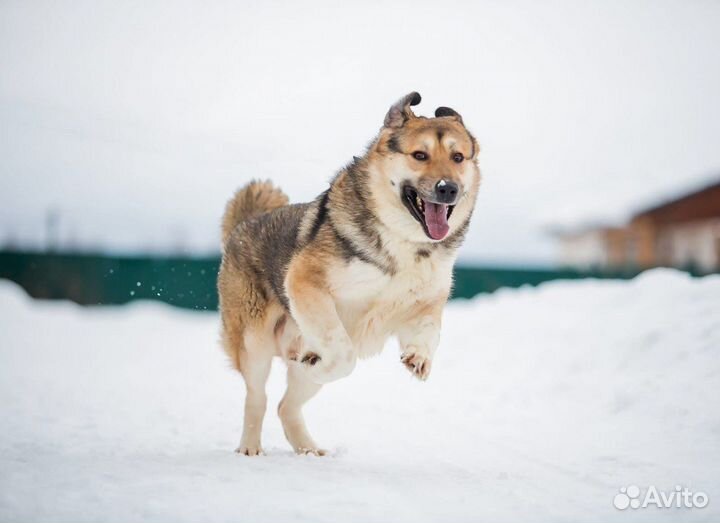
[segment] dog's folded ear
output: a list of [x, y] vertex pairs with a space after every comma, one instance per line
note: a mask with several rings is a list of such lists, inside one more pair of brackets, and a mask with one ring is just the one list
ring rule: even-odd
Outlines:
[[442, 106], [436, 109], [435, 113], [435, 117], [454, 117], [458, 119], [460, 123], [463, 123], [461, 115], [451, 108]]
[[416, 117], [410, 108], [410, 106], [417, 106], [421, 101], [421, 97], [419, 93], [415, 92], [411, 92], [396, 102], [389, 110], [385, 117], [384, 126], [390, 128], [398, 128], [403, 126], [407, 120]]

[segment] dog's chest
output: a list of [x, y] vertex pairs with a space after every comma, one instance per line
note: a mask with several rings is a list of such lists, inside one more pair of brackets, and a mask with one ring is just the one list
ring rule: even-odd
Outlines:
[[392, 275], [385, 274], [374, 266], [360, 261], [354, 261], [333, 273], [330, 279], [332, 291], [341, 320], [358, 348], [361, 355], [370, 355], [380, 351], [388, 336], [394, 333], [401, 324], [411, 319], [414, 310], [423, 304], [445, 295], [451, 284], [452, 270], [452, 260], [436, 260], [426, 258], [406, 266]]
[[371, 302], [377, 303], [401, 301], [405, 303], [435, 295], [442, 289], [450, 285], [452, 262], [444, 263], [430, 259], [424, 259], [397, 270], [395, 274], [386, 274], [375, 266], [361, 261], [354, 261], [341, 269], [334, 271], [330, 278], [333, 295], [341, 302], [361, 304]]

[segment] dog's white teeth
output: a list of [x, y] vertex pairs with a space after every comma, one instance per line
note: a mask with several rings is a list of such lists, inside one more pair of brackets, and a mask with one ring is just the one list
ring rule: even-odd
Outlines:
[[416, 201], [418, 208], [422, 210], [423, 208], [423, 204], [422, 199], [418, 196], [416, 196]]

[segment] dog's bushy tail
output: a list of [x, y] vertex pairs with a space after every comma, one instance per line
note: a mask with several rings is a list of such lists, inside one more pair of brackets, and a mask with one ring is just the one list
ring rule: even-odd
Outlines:
[[274, 209], [287, 205], [289, 201], [288, 197], [278, 188], [269, 181], [253, 181], [238, 190], [226, 206], [222, 221], [222, 244], [225, 246], [231, 234], [238, 224], [242, 222]]

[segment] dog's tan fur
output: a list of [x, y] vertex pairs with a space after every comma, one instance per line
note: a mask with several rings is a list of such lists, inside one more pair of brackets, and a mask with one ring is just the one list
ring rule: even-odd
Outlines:
[[[247, 389], [243, 434], [238, 451], [249, 456], [261, 453], [260, 433], [266, 408], [265, 384], [274, 355], [282, 357], [288, 364], [288, 387], [278, 409], [287, 439], [297, 453], [324, 454], [306, 430], [301, 411], [303, 404], [319, 391], [322, 385], [350, 374], [358, 358], [379, 353], [388, 337], [397, 335], [402, 350], [401, 361], [418, 379], [427, 379], [439, 338], [442, 311], [451, 290], [453, 265], [472, 213], [480, 181], [477, 159], [479, 147], [457, 113], [447, 108], [437, 109], [435, 118], [417, 117], [409, 107], [420, 102], [418, 93], [412, 93], [392, 106], [378, 135], [363, 157], [356, 159], [336, 176], [328, 190], [312, 203], [288, 205], [287, 197], [269, 182], [254, 182], [237, 192], [227, 207], [222, 226], [224, 252], [218, 283], [222, 320], [222, 346], [245, 379]], [[420, 196], [429, 198], [439, 179], [456, 182], [462, 190], [448, 221], [449, 231], [443, 240], [432, 240], [402, 202], [402, 187], [409, 184]], [[418, 162], [413, 152], [424, 151], [430, 158]], [[456, 162], [459, 152], [465, 160]]]

